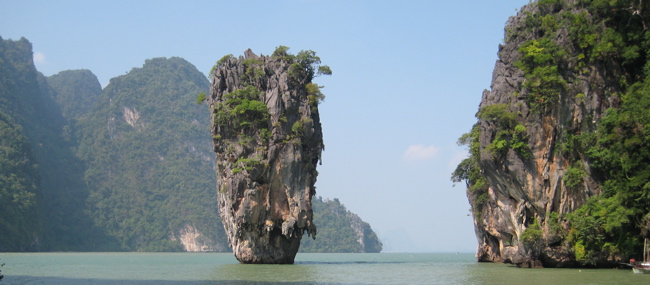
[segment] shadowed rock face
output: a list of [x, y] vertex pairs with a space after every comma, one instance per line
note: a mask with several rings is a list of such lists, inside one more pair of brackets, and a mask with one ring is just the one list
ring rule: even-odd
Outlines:
[[217, 181], [220, 214], [235, 256], [242, 263], [293, 263], [304, 232], [315, 238], [316, 228], [312, 221], [312, 210], [311, 199], [315, 193], [316, 169], [323, 147], [321, 127], [317, 107], [318, 102], [309, 98], [306, 84], [310, 83], [313, 74], [306, 76], [298, 72], [289, 72], [292, 60], [282, 57], [258, 56], [248, 49], [243, 57], [225, 57], [214, 68], [210, 96], [206, 99], [212, 111], [214, 149], [217, 159]]

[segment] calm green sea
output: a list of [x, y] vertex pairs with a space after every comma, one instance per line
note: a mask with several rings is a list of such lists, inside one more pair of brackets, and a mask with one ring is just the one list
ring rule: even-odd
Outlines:
[[5, 276], [0, 285], [7, 284], [650, 284], [650, 275], [634, 274], [629, 270], [601, 269], [597, 270], [559, 269], [520, 269], [509, 265], [480, 263], [475, 262], [473, 254], [398, 253], [364, 254], [298, 254], [295, 265], [243, 265], [238, 263], [230, 253], [0, 253], [0, 263], [6, 263], [0, 269]]

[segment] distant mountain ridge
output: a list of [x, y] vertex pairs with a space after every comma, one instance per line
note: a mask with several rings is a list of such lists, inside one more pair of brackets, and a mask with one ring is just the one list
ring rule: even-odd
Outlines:
[[381, 252], [383, 245], [368, 223], [364, 222], [359, 216], [347, 210], [345, 206], [337, 199], [330, 200], [317, 197], [312, 200], [312, 205], [314, 213], [314, 221], [318, 227], [318, 234], [317, 239], [303, 239], [299, 252], [331, 252], [354, 253], [377, 253]]
[[[82, 213], [85, 188], [81, 180], [81, 164], [71, 151], [72, 142], [63, 135], [67, 124], [57, 105], [52, 99], [44, 76], [37, 72], [33, 64], [31, 43], [24, 38], [17, 41], [0, 39], [0, 111], [4, 125], [0, 130], [2, 139], [0, 146], [4, 151], [0, 153], [0, 233], [0, 250], [18, 251], [41, 250], [79, 250], [82, 246], [83, 240], [74, 240], [76, 236], [89, 236], [87, 229], [91, 228], [88, 219], [84, 219]], [[63, 162], [67, 167], [60, 167]]]
[[106, 230], [108, 234], [118, 240], [122, 249], [134, 251], [223, 251], [227, 250], [221, 224], [216, 210], [217, 198], [213, 189], [215, 182], [207, 120], [209, 116], [208, 111], [194, 103], [196, 94], [207, 91], [208, 85], [207, 79], [192, 65], [180, 57], [147, 59], [141, 68], [134, 68], [127, 74], [111, 79], [91, 111], [79, 120], [80, 143], [77, 153], [88, 165], [84, 178], [89, 187], [88, 210], [95, 223]]

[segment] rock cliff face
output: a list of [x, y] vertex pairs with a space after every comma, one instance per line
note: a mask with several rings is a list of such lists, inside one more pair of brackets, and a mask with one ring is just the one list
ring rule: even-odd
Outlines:
[[[583, 206], [588, 198], [602, 194], [602, 186], [591, 174], [591, 162], [584, 154], [577, 151], [573, 138], [580, 135], [594, 133], [607, 108], [616, 107], [621, 103], [618, 94], [623, 91], [622, 83], [629, 74], [630, 65], [623, 65], [621, 57], [609, 56], [598, 47], [607, 40], [602, 35], [608, 23], [584, 1], [536, 1], [524, 7], [506, 23], [505, 44], [499, 47], [499, 57], [494, 68], [491, 90], [484, 91], [477, 116], [479, 120], [472, 131], [459, 141], [470, 145], [471, 157], [454, 173], [456, 181], [468, 180], [467, 195], [474, 213], [475, 229], [478, 241], [477, 259], [481, 261], [514, 263], [526, 267], [556, 267], [577, 266], [576, 253], [566, 238], [569, 229], [566, 219], [558, 218]], [[616, 17], [629, 18], [629, 25], [641, 26], [642, 22], [633, 13], [634, 3], [628, 11], [622, 11]], [[600, 259], [598, 265], [615, 264], [617, 256]], [[586, 28], [591, 29], [588, 35], [583, 34]], [[472, 167], [477, 167], [475, 173], [471, 174]]]
[[319, 60], [313, 52], [307, 53], [302, 52], [296, 57], [286, 54], [286, 49], [271, 56], [258, 56], [248, 49], [243, 57], [235, 58], [230, 55], [221, 59], [214, 68], [210, 95], [207, 100], [212, 111], [214, 148], [217, 158], [217, 181], [220, 214], [235, 256], [241, 263], [293, 263], [304, 231], [315, 238], [316, 228], [312, 221], [313, 217], [311, 199], [315, 193], [316, 169], [323, 147], [321, 127], [317, 108], [319, 91], [311, 81]]
[[377, 253], [381, 252], [383, 245], [378, 238], [368, 223], [363, 221], [359, 216], [353, 213], [348, 211], [346, 214], [347, 218], [350, 220], [352, 229], [353, 229], [357, 237], [357, 242], [358, 242], [363, 253]]

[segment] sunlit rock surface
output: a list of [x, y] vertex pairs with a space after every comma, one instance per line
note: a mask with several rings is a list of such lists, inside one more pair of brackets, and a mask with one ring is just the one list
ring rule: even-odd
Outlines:
[[[212, 112], [214, 149], [217, 159], [217, 185], [220, 214], [235, 256], [242, 263], [293, 263], [304, 233], [315, 237], [316, 228], [312, 221], [313, 214], [311, 200], [315, 192], [314, 184], [317, 176], [316, 166], [319, 161], [323, 147], [321, 126], [316, 102], [309, 99], [305, 84], [310, 83], [312, 78], [292, 78], [288, 73], [291, 63], [282, 58], [256, 55], [248, 49], [244, 56], [227, 58], [216, 65], [213, 71], [211, 90], [207, 100]], [[234, 93], [247, 88], [256, 97], [237, 102], [231, 100]], [[256, 111], [238, 111], [246, 104], [255, 105], [253, 101], [262, 101], [267, 109], [257, 107]]]
[[[499, 46], [499, 57], [494, 68], [491, 89], [484, 91], [479, 109], [496, 104], [506, 105], [508, 111], [516, 115], [516, 123], [526, 127], [523, 137], [527, 138], [529, 153], [525, 156], [510, 148], [503, 156], [491, 154], [489, 147], [502, 130], [495, 121], [479, 119], [480, 137], [480, 169], [488, 184], [487, 193], [466, 192], [475, 213], [475, 229], [478, 241], [477, 259], [481, 261], [514, 263], [524, 267], [563, 267], [576, 265], [574, 254], [561, 237], [548, 230], [552, 212], [560, 215], [573, 212], [586, 203], [587, 199], [601, 193], [601, 186], [590, 176], [586, 175], [578, 187], [568, 187], [563, 179], [570, 163], [578, 163], [589, 169], [589, 161], [582, 157], [572, 162], [561, 155], [560, 144], [567, 140], [568, 134], [590, 133], [596, 130], [598, 122], [608, 108], [619, 104], [619, 98], [614, 95], [618, 90], [611, 80], [623, 74], [620, 63], [613, 62], [606, 66], [580, 66], [576, 64], [580, 52], [573, 43], [568, 28], [561, 28], [553, 41], [565, 51], [569, 60], [563, 74], [567, 84], [558, 94], [557, 102], [540, 111], [532, 110], [525, 98], [530, 91], [522, 87], [525, 81], [524, 74], [516, 63], [522, 57], [518, 49], [526, 42], [543, 36], [539, 29], [525, 28], [527, 16], [542, 13], [535, 2], [521, 8], [517, 15], [508, 20], [505, 30], [505, 43]], [[543, 237], [534, 247], [526, 247], [521, 239], [522, 233], [536, 221], [541, 225]], [[553, 14], [568, 13], [589, 15], [587, 10], [565, 4], [564, 10], [552, 11]]]

